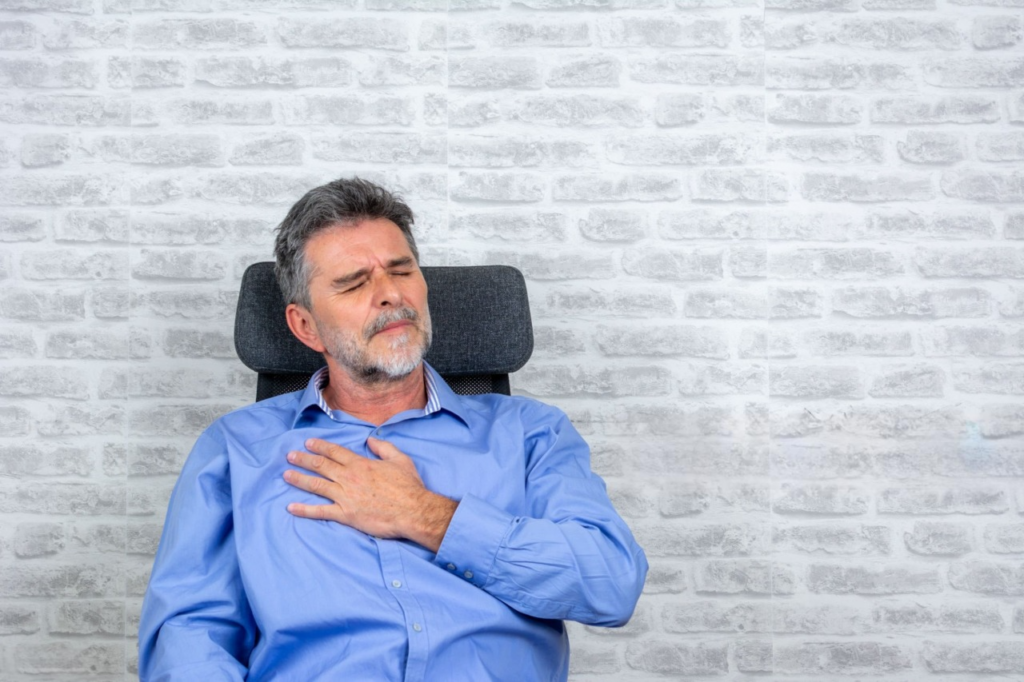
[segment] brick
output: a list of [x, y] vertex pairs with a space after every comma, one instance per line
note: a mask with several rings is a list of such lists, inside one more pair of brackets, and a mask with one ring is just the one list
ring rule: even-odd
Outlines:
[[427, 55], [402, 56], [394, 56], [376, 57], [359, 69], [358, 79], [360, 84], [369, 87], [392, 86], [407, 86], [444, 85], [447, 72], [445, 60], [439, 56]]
[[686, 572], [680, 568], [669, 565], [661, 565], [652, 561], [644, 586], [643, 593], [648, 594], [678, 594], [686, 591]]
[[87, 643], [60, 641], [51, 641], [40, 644], [24, 644], [16, 650], [14, 658], [14, 669], [21, 673], [35, 674], [58, 673], [91, 674], [114, 673], [123, 674], [125, 667], [125, 648], [123, 644], [113, 643]]
[[858, 18], [841, 19], [829, 33], [828, 39], [836, 44], [869, 50], [913, 51], [938, 49], [943, 50], [955, 50], [961, 47], [961, 35], [954, 21], [928, 21], [903, 17], [895, 18]]
[[541, 83], [539, 65], [534, 57], [450, 57], [448, 63], [448, 83], [450, 87], [499, 89], [499, 88], [520, 89], [540, 89]]
[[59, 134], [26, 135], [22, 140], [20, 159], [22, 166], [32, 168], [60, 165], [70, 158], [71, 148], [70, 136]]
[[1021, 649], [1019, 641], [932, 642], [926, 640], [922, 654], [925, 665], [931, 673], [964, 673], [1003, 674], [1024, 673], [1024, 653]]
[[174, 328], [166, 330], [163, 344], [165, 352], [169, 357], [200, 358], [212, 357], [219, 358], [232, 358], [236, 357], [234, 348], [233, 337], [228, 333], [216, 330], [203, 331], [190, 329]]
[[792, 89], [815, 90], [840, 89], [885, 90], [901, 90], [914, 87], [916, 83], [915, 72], [900, 64], [869, 62], [857, 62], [814, 59], [803, 57], [770, 57], [765, 65], [765, 84], [768, 89]]
[[104, 205], [114, 203], [129, 203], [124, 179], [116, 176], [108, 176], [89, 174], [49, 174], [33, 173], [30, 175], [7, 177], [0, 180], [0, 205], [14, 206], [37, 205], [47, 206], [56, 205]]
[[646, 673], [680, 675], [716, 675], [728, 672], [728, 648], [724, 645], [717, 646], [700, 644], [694, 645], [674, 642], [651, 640], [629, 642], [626, 649], [626, 662], [629, 667]]
[[134, 136], [131, 140], [131, 158], [133, 163], [151, 165], [208, 166], [220, 166], [224, 163], [219, 136], [210, 134], [167, 134], [163, 135], [144, 135]]
[[923, 277], [1000, 277], [1019, 278], [1024, 277], [1024, 250], [1018, 250], [1005, 247], [986, 247], [947, 249], [931, 247], [919, 249], [914, 257], [915, 264]]
[[249, 48], [266, 44], [267, 40], [262, 27], [256, 22], [226, 18], [217, 19], [179, 19], [139, 20], [133, 23], [131, 37], [133, 49], [185, 50]]
[[757, 169], [711, 169], [699, 171], [692, 179], [692, 198], [696, 201], [719, 202], [754, 202], [758, 203], [769, 202], [773, 203], [784, 202], [788, 199], [789, 191], [788, 180], [784, 174], [772, 171]]
[[0, 58], [0, 86], [7, 88], [34, 88], [91, 89], [96, 87], [99, 81], [97, 64], [92, 61], [64, 58]]
[[997, 633], [1003, 630], [1003, 619], [997, 606], [985, 604], [969, 605], [941, 605], [936, 607], [918, 603], [910, 604], [897, 604], [877, 605], [872, 612], [872, 621], [868, 628], [873, 632], [903, 633], [910, 632], [952, 632], [975, 633]]
[[688, 325], [658, 326], [648, 325], [640, 331], [633, 326], [614, 327], [601, 325], [596, 328], [595, 341], [601, 353], [607, 356], [676, 356], [714, 358], [722, 359], [728, 356], [727, 344], [723, 336], [716, 330], [705, 327], [697, 327]]
[[671, 316], [677, 311], [672, 296], [661, 287], [653, 288], [634, 288], [619, 284], [612, 288], [606, 289], [595, 286], [588, 286], [584, 288], [568, 287], [549, 288], [544, 304], [544, 310], [554, 315], [578, 315], [599, 314], [620, 317], [636, 317], [647, 318], [653, 315]]
[[1024, 38], [1024, 24], [1017, 16], [978, 16], [973, 19], [971, 35], [973, 45], [977, 48], [985, 50], [1012, 47], [1021, 43]]
[[1019, 406], [1013, 404], [1001, 405], [985, 405], [980, 414], [977, 424], [981, 435], [987, 438], [996, 438], [1020, 435], [1024, 435], [1024, 410]]
[[265, 237], [272, 234], [273, 227], [259, 219], [244, 217], [226, 217], [215, 214], [200, 213], [192, 214], [164, 213], [146, 213], [137, 210], [132, 216], [131, 235], [131, 242], [136, 245], [172, 245], [217, 244], [234, 241], [245, 243], [253, 239]]
[[61, 242], [107, 242], [116, 243], [128, 241], [129, 212], [125, 210], [117, 209], [103, 209], [99, 210], [70, 210], [57, 220], [55, 226], [55, 240]]
[[143, 249], [139, 255], [139, 260], [132, 266], [132, 276], [137, 279], [166, 279], [211, 280], [223, 279], [225, 272], [225, 264], [220, 253], [211, 251], [207, 252]]
[[801, 123], [814, 124], [843, 125], [860, 123], [864, 111], [859, 101], [849, 96], [831, 95], [790, 95], [776, 94], [774, 104], [767, 109], [767, 120], [772, 123], [783, 124]]
[[860, 515], [868, 512], [870, 496], [863, 488], [830, 484], [785, 484], [773, 493], [772, 510], [780, 514], [849, 515]]
[[772, 627], [772, 616], [770, 608], [767, 604], [753, 603], [744, 603], [724, 605], [713, 602], [696, 602], [684, 606], [670, 605], [663, 610], [664, 630], [671, 634], [685, 634], [699, 632], [751, 633], [771, 632]]
[[1024, 59], [1001, 59], [985, 57], [957, 58], [938, 61], [930, 61], [924, 64], [923, 76], [926, 83], [934, 86], [952, 88], [979, 88], [983, 87], [1000, 88], [1021, 87], [1024, 83]]
[[92, 315], [97, 318], [104, 319], [127, 319], [129, 315], [129, 293], [127, 287], [97, 287], [91, 291], [90, 299]]
[[878, 213], [869, 214], [866, 221], [854, 231], [858, 238], [885, 238], [914, 239], [924, 237], [944, 239], [995, 239], [995, 226], [988, 211], [950, 211], [937, 214], [925, 213], [915, 210], [909, 211]]
[[80, 14], [92, 14], [94, 10], [94, 2], [90, 0], [8, 0], [4, 5], [5, 11], [28, 11], [32, 12], [41, 11]]
[[878, 318], [913, 317], [936, 318], [961, 317], [986, 317], [991, 306], [991, 295], [987, 290], [971, 287], [944, 289], [915, 290], [902, 287], [851, 286], [835, 290], [832, 301], [833, 310], [857, 318]]
[[9, 396], [44, 396], [84, 400], [88, 399], [87, 383], [80, 374], [57, 366], [47, 366], [21, 365], [6, 368], [0, 376], [0, 395]]
[[769, 159], [821, 162], [833, 164], [840, 163], [883, 163], [885, 156], [885, 141], [881, 136], [865, 135], [805, 134], [769, 137], [767, 141], [767, 155]]
[[46, 358], [75, 359], [124, 359], [128, 357], [128, 340], [126, 331], [110, 331], [102, 329], [76, 329], [72, 330], [48, 332], [45, 347]]
[[924, 345], [924, 354], [931, 356], [1024, 356], [1024, 331], [1018, 330], [1012, 331], [989, 327], [951, 327], [932, 328], [925, 332], [922, 338]]
[[628, 396], [665, 395], [669, 393], [670, 375], [664, 368], [653, 366], [591, 370], [577, 366], [550, 366], [523, 369], [517, 376], [517, 388], [531, 395], [547, 397], [572, 395], [577, 396]]
[[915, 354], [912, 335], [909, 331], [844, 331], [836, 330], [819, 330], [807, 332], [802, 335], [802, 340], [809, 355], [829, 357], [844, 356], [907, 356]]
[[37, 32], [35, 26], [29, 22], [21, 21], [4, 21], [0, 23], [0, 49], [7, 50], [15, 50], [30, 49], [35, 46]]
[[646, 548], [651, 556], [723, 556], [728, 557], [747, 556], [764, 553], [767, 544], [764, 529], [748, 525], [741, 526], [721, 524], [689, 524], [684, 526], [665, 525], [659, 526], [636, 526], [634, 530], [641, 545]]
[[531, 17], [531, 21], [494, 21], [481, 26], [480, 32], [490, 47], [508, 48], [521, 47], [586, 47], [591, 45], [589, 23], [582, 21], [549, 21]]
[[505, 105], [505, 116], [510, 120], [526, 123], [562, 127], [618, 126], [632, 128], [641, 126], [647, 120], [647, 114], [634, 97], [621, 97], [597, 96], [588, 94], [556, 95], [543, 94], [518, 98]]
[[889, 251], [862, 247], [849, 247], [829, 249], [798, 249], [791, 251], [770, 251], [768, 255], [768, 269], [775, 278], [786, 279], [790, 278], [839, 279], [870, 277], [874, 278], [889, 277], [901, 274], [905, 271], [901, 259]]
[[[698, 594], [715, 594], [776, 595], [793, 594], [795, 587], [796, 579], [791, 569], [778, 563], [753, 560], [729, 559], [717, 559], [703, 562], [694, 574], [696, 590]], [[666, 629], [671, 632], [680, 632], [681, 630]]]
[[[247, 206], [264, 204], [271, 205], [291, 205], [311, 187], [319, 186], [324, 181], [321, 177], [311, 174], [298, 175], [272, 172], [249, 172], [243, 174], [236, 172], [206, 174], [190, 187], [189, 194], [193, 197], [219, 203], [238, 204]], [[211, 252], [203, 256], [204, 262], [210, 262], [210, 258], [216, 254]]]
[[1019, 523], [1015, 524], [990, 524], [985, 527], [984, 534], [984, 541], [987, 551], [996, 554], [1015, 554], [1024, 553], [1024, 524]]
[[[446, 138], [442, 135], [410, 133], [349, 133], [342, 135], [314, 135], [312, 139], [312, 152], [313, 158], [329, 161], [349, 161], [391, 164], [444, 164], [447, 158], [446, 151]], [[297, 161], [301, 163], [301, 156]]]
[[610, 162], [627, 165], [738, 165], [761, 160], [761, 146], [756, 138], [739, 135], [702, 135], [688, 136], [647, 134], [641, 135], [615, 136], [606, 140], [607, 157]]
[[897, 151], [903, 160], [911, 163], [926, 164], [952, 164], [964, 159], [963, 145], [960, 138], [956, 135], [944, 133], [927, 131], [912, 131], [907, 134], [904, 140], [897, 143]]
[[129, 427], [131, 435], [142, 436], [196, 436], [222, 415], [239, 406], [225, 403], [216, 404], [196, 403], [187, 403], [165, 404], [131, 408], [129, 415]]
[[20, 604], [7, 604], [0, 607], [0, 635], [27, 635], [37, 633], [40, 629], [40, 614], [34, 607]]
[[37, 321], [71, 321], [84, 319], [84, 294], [55, 292], [37, 289], [6, 287], [0, 294], [0, 316], [13, 319]]
[[814, 22], [800, 20], [789, 22], [778, 19], [761, 26], [763, 33], [763, 46], [771, 50], [784, 50], [793, 49], [818, 43], [820, 39], [818, 33], [820, 29]]
[[57, 601], [48, 605], [47, 620], [50, 632], [56, 634], [85, 635], [114, 635], [121, 636], [125, 634], [125, 605], [123, 601], [107, 600], [82, 600], [80, 601]]
[[863, 388], [858, 369], [854, 367], [834, 366], [787, 366], [775, 369], [770, 376], [770, 395], [784, 397], [801, 397], [811, 399], [831, 397], [836, 398], [863, 398]]
[[637, 16], [637, 17], [603, 19], [598, 21], [598, 33], [600, 44], [607, 48], [641, 47], [664, 48], [725, 48], [729, 46], [730, 32], [726, 21], [700, 18], [694, 19], [674, 19], [666, 16], [656, 17]]
[[948, 575], [949, 583], [954, 589], [972, 593], [994, 596], [1024, 596], [1024, 564], [1017, 562], [999, 562], [975, 560], [961, 561], [949, 564]]
[[760, 56], [696, 55], [669, 52], [665, 52], [653, 57], [640, 57], [631, 59], [629, 63], [630, 76], [634, 81], [644, 83], [661, 83], [712, 86], [762, 86], [764, 82], [763, 62]]
[[603, 645], [591, 645], [587, 643], [573, 644], [573, 652], [569, 667], [569, 675], [578, 675], [591, 673], [596, 674], [613, 674], [619, 672], [621, 668], [616, 651]]
[[932, 10], [936, 9], [936, 0], [862, 0], [862, 8], [870, 10]]
[[564, 241], [566, 237], [566, 216], [558, 213], [538, 212], [518, 212], [503, 210], [499, 212], [487, 213], [476, 212], [451, 216], [450, 230], [453, 235], [468, 235], [490, 241], [527, 242]]
[[171, 58], [143, 57], [110, 57], [108, 61], [108, 84], [113, 88], [148, 88], [181, 87], [185, 86], [186, 70], [186, 63], [180, 60]]
[[452, 200], [468, 202], [476, 201], [491, 202], [524, 202], [529, 203], [543, 200], [546, 194], [545, 184], [540, 176], [526, 173], [484, 173], [460, 171], [453, 180], [450, 192]]
[[659, 280], [690, 281], [703, 281], [721, 279], [723, 275], [722, 262], [723, 252], [719, 250], [696, 250], [631, 248], [625, 251], [622, 257], [622, 266], [626, 274]]
[[131, 113], [129, 97], [112, 97], [84, 95], [31, 95], [23, 97], [0, 99], [0, 122], [11, 123], [26, 123], [67, 126], [129, 125]]
[[913, 566], [895, 566], [882, 564], [844, 565], [811, 564], [808, 568], [806, 583], [811, 593], [875, 595], [910, 594], [927, 594], [940, 592], [939, 574], [937, 568]]
[[[120, 405], [89, 405], [85, 407], [63, 407], [56, 417], [37, 423], [37, 429], [41, 436], [70, 436], [104, 434], [121, 434], [124, 423], [124, 408]], [[78, 398], [83, 399], [89, 396], [80, 394]]]
[[945, 373], [938, 367], [920, 365], [907, 367], [888, 367], [880, 371], [878, 375], [873, 379], [868, 393], [871, 397], [940, 397], [944, 395]]
[[46, 238], [46, 220], [42, 217], [30, 214], [11, 212], [7, 212], [0, 217], [0, 242], [37, 242]]
[[773, 671], [773, 643], [768, 641], [746, 640], [740, 639], [735, 646], [735, 661], [737, 669], [742, 672], [769, 673]]
[[970, 124], [975, 123], [991, 123], [1000, 120], [1000, 106], [998, 101], [990, 97], [983, 96], [929, 97], [928, 96], [882, 98], [873, 100], [870, 117], [872, 123], [882, 123], [916, 125], [940, 123]]
[[185, 398], [211, 398], [247, 394], [251, 388], [255, 388], [255, 376], [246, 370], [238, 369], [227, 371], [212, 368], [198, 374], [194, 369], [139, 369], [129, 371], [106, 372], [99, 382], [99, 393], [101, 398], [150, 397]]
[[646, 173], [624, 174], [614, 174], [607, 173], [586, 175], [563, 175], [555, 177], [552, 192], [553, 198], [557, 201], [607, 202], [612, 201], [670, 201], [682, 197], [682, 190], [678, 178], [668, 175]]
[[561, 58], [550, 68], [544, 82], [548, 87], [618, 87], [620, 78], [621, 63], [616, 57], [604, 55], [587, 55], [589, 56]]
[[857, 0], [766, 0], [765, 9], [788, 11], [800, 11], [807, 12], [814, 11], [837, 12], [852, 12], [857, 10], [859, 4]]
[[1003, 131], [997, 134], [991, 133], [979, 133], [976, 139], [976, 148], [979, 160], [996, 162], [1011, 161], [1019, 161], [1024, 160], [1024, 133]]
[[579, 354], [585, 351], [586, 345], [583, 335], [573, 330], [567, 329], [559, 329], [547, 326], [534, 326], [534, 340], [535, 348], [553, 356], [562, 356]]
[[909, 647], [871, 642], [811, 642], [798, 644], [776, 643], [773, 647], [773, 667], [775, 674], [816, 674], [820, 675], [853, 674], [883, 674], [909, 670], [914, 666]]
[[940, 522], [921, 521], [915, 523], [912, 532], [903, 535], [905, 545], [912, 554], [928, 556], [958, 556], [971, 552], [973, 548], [973, 534], [970, 526], [963, 524], [956, 524]]
[[926, 201], [934, 198], [935, 192], [929, 177], [924, 175], [896, 174], [804, 173], [800, 194], [806, 199], [813, 201], [845, 201], [869, 203], [899, 201]]
[[1024, 202], [1024, 173], [1016, 172], [1001, 172], [978, 169], [948, 170], [942, 174], [941, 183], [942, 193], [949, 197], [986, 202]]
[[94, 20], [84, 21], [80, 20], [60, 21], [56, 22], [45, 29], [42, 35], [43, 46], [51, 50], [109, 48], [126, 48], [129, 43], [129, 22], [122, 20]]
[[312, 95], [292, 98], [283, 104], [284, 122], [288, 125], [410, 125], [414, 118], [411, 99], [388, 95], [360, 95]]
[[741, 335], [738, 345], [738, 358], [791, 358], [796, 356], [795, 346], [790, 338], [783, 334], [776, 332], [769, 333], [759, 329], [746, 329]]
[[290, 48], [367, 48], [400, 51], [407, 51], [409, 47], [409, 37], [406, 23], [393, 18], [355, 17], [331, 20], [322, 18], [308, 19], [284, 19], [276, 23], [276, 33], [284, 46]]
[[772, 542], [773, 550], [781, 554], [815, 554], [869, 556], [886, 556], [892, 554], [892, 546], [890, 529], [884, 526], [819, 524], [814, 525], [792, 526], [774, 526], [772, 530]]
[[262, 125], [274, 123], [273, 105], [271, 99], [262, 99], [252, 96], [243, 100], [233, 99], [227, 97], [215, 99], [176, 99], [161, 103], [160, 114], [175, 123], [190, 125]]
[[677, 127], [697, 123], [705, 119], [706, 113], [706, 105], [703, 97], [698, 94], [686, 93], [659, 94], [656, 101], [655, 112], [655, 121], [659, 127]]
[[[37, 346], [31, 329], [12, 329], [0, 331], [0, 358], [10, 359], [15, 358], [30, 358], [35, 356], [37, 352]], [[14, 435], [25, 435], [28, 430], [28, 420], [6, 421], [11, 415], [0, 408], [0, 430], [7, 426], [11, 431], [0, 431]], [[6, 419], [4, 414], [8, 414]]]
[[703, 367], [690, 367], [686, 368], [679, 373], [680, 379], [678, 385], [680, 394], [697, 396], [712, 395], [754, 394], [760, 395], [766, 393], [766, 369], [759, 366], [734, 368], [717, 366]]
[[316, 87], [336, 87], [348, 85], [352, 79], [351, 64], [346, 60], [333, 57], [323, 57], [300, 59], [269, 57], [253, 57], [226, 56], [222, 57], [206, 57], [195, 60], [195, 81], [223, 88], [265, 86]]
[[65, 546], [65, 534], [63, 526], [57, 523], [22, 523], [17, 526], [15, 533], [13, 545], [15, 555], [20, 558], [33, 558], [56, 554], [63, 550]]

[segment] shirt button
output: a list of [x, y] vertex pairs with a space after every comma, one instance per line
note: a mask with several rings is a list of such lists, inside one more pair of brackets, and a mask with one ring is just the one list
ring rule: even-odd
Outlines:
[[400, 580], [393, 580], [391, 584], [395, 588], [399, 588], [403, 585], [402, 584]]
[[415, 632], [420, 632], [422, 629], [421, 625], [418, 623], [413, 623], [412, 627]]
[[454, 564], [450, 563], [448, 563], [446, 567], [448, 570], [453, 571], [454, 571], [456, 567]]
[[472, 571], [468, 570], [464, 572], [464, 577], [467, 579], [472, 579], [474, 575]]

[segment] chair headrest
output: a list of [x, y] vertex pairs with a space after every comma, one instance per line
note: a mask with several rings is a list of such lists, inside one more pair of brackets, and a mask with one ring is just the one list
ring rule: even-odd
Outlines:
[[[512, 266], [422, 267], [429, 291], [428, 300], [433, 329], [433, 343], [425, 359], [442, 375], [510, 374], [524, 366], [533, 351], [533, 335], [525, 282], [521, 273]], [[285, 307], [271, 261], [250, 265], [243, 275], [235, 323], [235, 346], [239, 357], [248, 368], [261, 373], [312, 373], [325, 364], [323, 357], [297, 340], [288, 328], [285, 319]]]

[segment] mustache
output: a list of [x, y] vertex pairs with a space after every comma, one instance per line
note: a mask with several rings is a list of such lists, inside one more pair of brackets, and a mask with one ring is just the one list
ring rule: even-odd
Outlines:
[[407, 307], [382, 312], [364, 331], [364, 336], [367, 341], [380, 332], [388, 325], [398, 321], [407, 320], [414, 322], [418, 322], [419, 317], [414, 309]]

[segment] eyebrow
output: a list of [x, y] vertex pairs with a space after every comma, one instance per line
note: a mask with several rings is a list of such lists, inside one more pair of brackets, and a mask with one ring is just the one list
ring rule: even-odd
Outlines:
[[[342, 288], [354, 282], [367, 276], [371, 269], [369, 268], [363, 268], [349, 274], [338, 277], [332, 281], [333, 288]], [[393, 259], [386, 263], [386, 269], [405, 267], [412, 265], [414, 261], [411, 257], [406, 256]]]

